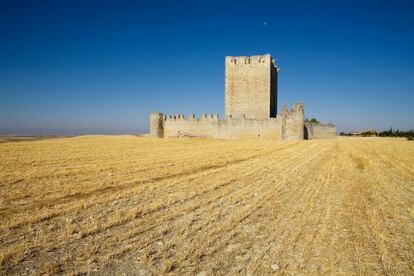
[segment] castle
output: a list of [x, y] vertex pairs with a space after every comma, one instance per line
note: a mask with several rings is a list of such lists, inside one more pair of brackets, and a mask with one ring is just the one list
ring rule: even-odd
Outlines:
[[296, 103], [290, 111], [284, 104], [280, 113], [277, 112], [277, 95], [278, 69], [270, 54], [245, 57], [235, 57], [229, 56], [225, 58], [225, 120], [220, 120], [217, 114], [203, 114], [197, 119], [193, 113], [187, 119], [183, 114], [173, 115], [165, 115], [161, 113], [151, 113], [150, 120], [150, 135], [156, 137], [171, 137], [190, 136], [195, 137], [228, 138], [263, 137], [284, 140], [325, 139], [336, 138], [336, 128], [334, 124], [306, 123], [304, 119], [304, 103]]

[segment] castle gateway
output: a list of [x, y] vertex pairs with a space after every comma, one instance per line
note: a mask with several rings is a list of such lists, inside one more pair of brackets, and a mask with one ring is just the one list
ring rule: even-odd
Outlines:
[[278, 69], [270, 54], [245, 57], [233, 57], [229, 56], [225, 58], [225, 120], [220, 120], [217, 114], [203, 114], [197, 119], [193, 113], [188, 118], [181, 114], [175, 115], [166, 115], [162, 113], [151, 113], [150, 120], [150, 135], [156, 137], [178, 137], [183, 136], [221, 138], [235, 138], [264, 137], [285, 140], [324, 139], [336, 138], [336, 128], [334, 124], [304, 123], [304, 103], [296, 103], [290, 111], [284, 104], [280, 113], [277, 112], [277, 95]]

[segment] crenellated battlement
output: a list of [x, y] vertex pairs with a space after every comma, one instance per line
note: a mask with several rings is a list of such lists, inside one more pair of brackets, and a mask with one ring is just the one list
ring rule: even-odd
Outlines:
[[272, 62], [272, 58], [270, 54], [266, 54], [266, 55], [243, 56], [226, 56], [225, 61], [226, 59], [226, 64], [228, 64], [234, 66], [240, 66], [256, 64], [268, 64]]
[[198, 119], [195, 115], [196, 114], [191, 113], [188, 117], [184, 117], [186, 116], [182, 114], [170, 115], [163, 115], [163, 120], [166, 121], [219, 121], [219, 117], [218, 114], [210, 114], [202, 113]]
[[291, 110], [291, 112], [298, 113], [304, 113], [304, 104], [302, 102], [299, 102], [295, 103]]
[[282, 106], [282, 110], [281, 114], [283, 115], [287, 115], [288, 116], [293, 115], [297, 113], [302, 114], [304, 114], [304, 104], [301, 102], [296, 102], [290, 110], [289, 110], [286, 104], [283, 104]]
[[[209, 121], [216, 122], [221, 121], [218, 114], [205, 113], [201, 113], [198, 118], [194, 113], [190, 113], [187, 117], [183, 114], [174, 114], [168, 115], [160, 113], [157, 114], [162, 114], [163, 121]], [[277, 113], [278, 117], [289, 117], [296, 114], [300, 115], [304, 115], [304, 105], [302, 102], [298, 102], [293, 105], [291, 109], [289, 110], [286, 104], [282, 104], [282, 112], [278, 114]], [[229, 120], [255, 120], [257, 119], [248, 118], [243, 114], [239, 117], [235, 118], [231, 115], [227, 116], [224, 121]], [[273, 118], [268, 118], [271, 119]]]

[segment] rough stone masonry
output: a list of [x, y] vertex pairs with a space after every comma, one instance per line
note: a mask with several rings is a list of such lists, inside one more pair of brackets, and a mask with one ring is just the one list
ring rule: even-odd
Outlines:
[[217, 114], [203, 114], [197, 119], [193, 113], [188, 118], [181, 114], [175, 115], [166, 115], [162, 113], [151, 113], [150, 120], [150, 135], [158, 138], [189, 136], [195, 137], [228, 138], [263, 137], [286, 140], [321, 139], [329, 139], [336, 138], [336, 127], [332, 124], [315, 124], [305, 123], [304, 116], [304, 103], [296, 103], [290, 111], [284, 104], [280, 113], [277, 112], [277, 95], [278, 69], [270, 54], [247, 57], [243, 56], [235, 57], [229, 56], [225, 58], [225, 120], [220, 120]]

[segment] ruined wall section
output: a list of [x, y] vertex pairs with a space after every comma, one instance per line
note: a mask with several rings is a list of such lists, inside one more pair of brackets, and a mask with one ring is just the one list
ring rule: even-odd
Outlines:
[[233, 57], [229, 56], [225, 58], [225, 117], [241, 118], [261, 120], [276, 116], [277, 89], [275, 83], [277, 71], [272, 61], [272, 57], [268, 54], [266, 55]]
[[337, 136], [336, 131], [336, 127], [334, 124], [314, 123], [305, 123], [305, 139], [336, 139]]
[[283, 122], [282, 133], [282, 140], [304, 140], [304, 107], [303, 103], [297, 103], [289, 112], [286, 106], [287, 105], [283, 105], [281, 114]]
[[180, 114], [178, 115], [169, 115], [163, 117], [163, 132], [164, 137], [204, 137], [224, 139], [229, 138], [254, 138], [261, 137], [266, 138], [281, 139], [282, 131], [282, 122], [281, 117], [274, 118], [270, 118], [266, 120], [259, 120], [243, 118], [233, 118], [229, 117], [224, 120], [219, 120], [218, 116], [214, 114], [204, 114], [199, 118], [197, 118], [192, 114], [187, 118]]

